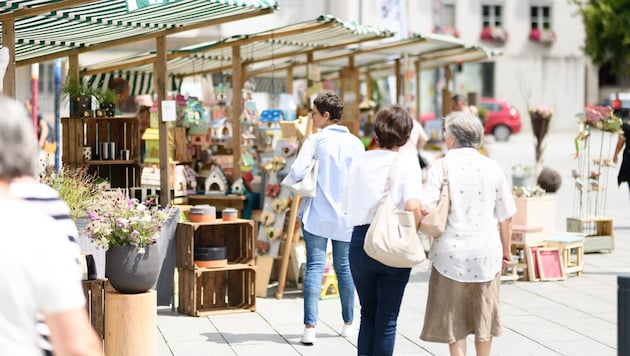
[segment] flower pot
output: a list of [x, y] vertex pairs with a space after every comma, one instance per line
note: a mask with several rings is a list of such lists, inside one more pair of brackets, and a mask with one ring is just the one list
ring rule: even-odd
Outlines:
[[90, 95], [79, 95], [81, 96], [71, 97], [70, 100], [70, 104], [69, 111], [70, 117], [88, 117], [92, 116], [91, 106], [92, 98]]
[[104, 112], [104, 116], [107, 117], [114, 117], [115, 115], [116, 109], [116, 105], [112, 103], [106, 103], [101, 106]]
[[112, 246], [107, 250], [106, 255], [105, 275], [109, 280], [110, 284], [119, 292], [125, 294], [134, 294], [146, 292], [154, 285], [158, 277], [160, 269], [160, 258], [157, 244], [153, 244], [145, 247], [143, 252], [141, 248], [133, 246]]

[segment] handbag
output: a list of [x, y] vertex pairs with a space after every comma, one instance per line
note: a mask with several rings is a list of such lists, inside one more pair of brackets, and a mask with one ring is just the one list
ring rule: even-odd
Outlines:
[[390, 167], [385, 187], [385, 194], [378, 204], [376, 212], [367, 232], [364, 244], [364, 250], [368, 256], [390, 267], [405, 268], [409, 268], [424, 261], [426, 257], [423, 246], [419, 238], [416, 227], [414, 216], [412, 212], [402, 210], [398, 210], [389, 195], [389, 190], [391, 186], [391, 176], [394, 168], [399, 156], [397, 156]]
[[439, 200], [436, 206], [429, 214], [425, 215], [421, 221], [420, 227], [420, 231], [435, 238], [439, 237], [444, 233], [450, 208], [450, 199], [449, 186], [447, 174], [446, 160], [442, 159], [443, 178], [441, 188]]
[[319, 163], [316, 153], [317, 151], [316, 140], [313, 141], [315, 156], [307, 166], [307, 172], [303, 179], [299, 181], [294, 180], [289, 172], [280, 184], [291, 191], [303, 197], [313, 197], [316, 195], [317, 187], [317, 179]]

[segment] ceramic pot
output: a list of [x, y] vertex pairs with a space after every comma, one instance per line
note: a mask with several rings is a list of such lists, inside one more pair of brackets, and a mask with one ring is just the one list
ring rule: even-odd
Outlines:
[[70, 98], [70, 104], [69, 113], [70, 117], [88, 117], [92, 115], [91, 106], [91, 96], [87, 95], [82, 95]]
[[106, 253], [105, 277], [109, 279], [110, 284], [119, 292], [125, 294], [134, 294], [146, 292], [154, 285], [158, 277], [160, 269], [160, 258], [157, 244], [153, 244], [145, 247], [143, 252], [138, 247], [132, 246], [113, 246], [108, 249]]

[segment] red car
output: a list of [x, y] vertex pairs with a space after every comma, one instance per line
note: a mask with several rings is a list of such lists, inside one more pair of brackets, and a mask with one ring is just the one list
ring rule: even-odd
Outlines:
[[480, 98], [477, 107], [486, 109], [487, 113], [484, 125], [485, 127], [485, 134], [492, 134], [497, 141], [507, 141], [510, 135], [516, 133], [520, 132], [522, 124], [519, 112], [508, 102], [506, 100], [491, 98]]
[[[485, 134], [488, 135], [493, 134], [496, 141], [507, 141], [510, 135], [516, 133], [520, 132], [522, 124], [519, 112], [508, 102], [506, 100], [491, 98], [480, 98], [477, 107], [486, 109], [487, 113], [484, 125], [485, 125]], [[435, 119], [435, 113], [426, 113], [421, 116], [421, 121], [424, 126], [427, 122]]]

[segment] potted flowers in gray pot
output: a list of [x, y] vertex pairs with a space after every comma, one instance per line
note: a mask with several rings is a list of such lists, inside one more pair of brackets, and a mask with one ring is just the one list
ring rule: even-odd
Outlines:
[[146, 292], [155, 284], [161, 267], [157, 241], [161, 228], [162, 223], [166, 218], [166, 214], [155, 207], [150, 207], [134, 199], [130, 199], [120, 191], [112, 192], [110, 199], [104, 200], [101, 206], [88, 212], [91, 221], [86, 228], [88, 237], [96, 244], [106, 249], [105, 275], [109, 280], [110, 284], [119, 292], [125, 294], [133, 294]]

